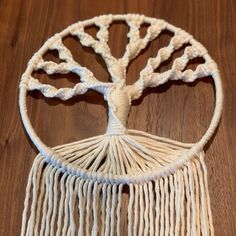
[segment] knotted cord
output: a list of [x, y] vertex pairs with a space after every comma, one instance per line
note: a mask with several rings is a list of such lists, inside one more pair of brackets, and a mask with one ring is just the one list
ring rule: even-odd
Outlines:
[[[19, 101], [22, 120], [29, 136], [40, 152], [34, 162], [30, 173], [26, 191], [25, 206], [23, 214], [21, 235], [121, 235], [121, 217], [123, 190], [127, 185], [129, 190], [127, 211], [126, 211], [128, 235], [214, 235], [207, 180], [207, 172], [204, 160], [204, 153], [203, 149], [215, 130], [219, 122], [222, 109], [222, 102], [223, 98], [220, 77], [217, 67], [205, 48], [189, 34], [183, 30], [161, 20], [134, 14], [125, 15], [102, 15], [89, 20], [81, 21], [70, 26], [62, 32], [51, 37], [31, 59], [20, 83], [20, 96]], [[138, 99], [147, 87], [156, 87], [171, 80], [180, 80], [189, 83], [206, 76], [211, 76], [214, 82], [216, 98], [214, 114], [208, 129], [199, 142], [192, 144], [184, 143], [149, 134], [145, 132], [127, 129], [126, 125], [132, 101]], [[108, 126], [105, 134], [52, 148], [47, 147], [37, 135], [34, 130], [28, 117], [26, 105], [26, 96], [28, 91], [38, 90], [46, 97], [67, 100], [75, 96], [86, 93], [90, 89], [102, 93], [108, 105]], [[105, 60], [112, 82], [101, 82], [94, 76], [92, 72], [75, 61], [70, 51], [63, 43], [63, 38], [69, 35], [77, 36], [83, 46], [90, 47]], [[149, 59], [138, 80], [133, 85], [126, 85], [126, 74], [129, 63], [153, 40], [164, 30], [169, 30], [174, 34], [167, 46], [160, 49], [155, 57]], [[125, 21], [129, 28], [129, 40], [124, 55], [120, 58], [113, 57], [108, 45], [109, 27], [115, 21]], [[51, 85], [42, 83], [31, 74], [39, 69], [44, 70], [48, 75], [57, 73], [66, 74], [72, 72], [80, 76], [80, 81], [72, 88], [62, 88], [58, 89]], [[161, 73], [155, 72], [162, 62], [167, 61], [175, 51], [179, 49], [186, 44], [190, 44], [184, 50], [183, 55], [175, 59], [170, 69]], [[43, 55], [49, 50], [57, 50], [62, 61], [58, 63], [43, 60]], [[197, 57], [203, 57], [205, 62], [197, 66], [196, 70], [186, 69], [188, 62]], [[95, 24], [98, 28], [96, 39], [85, 32], [85, 28]], [[149, 24], [146, 35], [142, 38], [140, 34], [140, 28], [143, 23]]]

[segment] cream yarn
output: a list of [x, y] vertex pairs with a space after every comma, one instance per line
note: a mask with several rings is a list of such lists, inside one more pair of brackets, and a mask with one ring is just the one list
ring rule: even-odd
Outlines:
[[[221, 114], [223, 97], [219, 73], [215, 63], [208, 54], [206, 49], [188, 33], [164, 21], [135, 14], [126, 15], [103, 15], [71, 25], [62, 32], [51, 37], [31, 59], [20, 83], [20, 111], [25, 128], [31, 139], [40, 152], [33, 164], [30, 174], [26, 191], [25, 206], [23, 214], [21, 235], [120, 235], [124, 229], [120, 229], [123, 189], [128, 187], [127, 231], [129, 235], [214, 235], [211, 212], [203, 147], [211, 137], [219, 122]], [[158, 86], [171, 80], [182, 80], [187, 83], [206, 76], [211, 76], [214, 82], [216, 98], [214, 114], [208, 129], [200, 141], [194, 144], [187, 144], [156, 136], [144, 132], [126, 129], [126, 125], [132, 101], [139, 98], [145, 88]], [[46, 97], [55, 97], [65, 100], [77, 95], [86, 93], [90, 89], [102, 93], [108, 105], [109, 113], [108, 126], [105, 134], [52, 148], [47, 147], [36, 134], [28, 118], [26, 106], [26, 95], [28, 91], [38, 90]], [[73, 58], [71, 53], [64, 45], [62, 39], [69, 34], [77, 36], [83, 46], [90, 47], [104, 59], [111, 77], [111, 82], [102, 82], [97, 79], [90, 70], [78, 64]], [[126, 70], [129, 63], [134, 58], [155, 38], [165, 29], [174, 33], [169, 45], [160, 49], [155, 57], [149, 59], [138, 80], [132, 85], [126, 85]], [[129, 27], [129, 42], [123, 56], [117, 59], [112, 56], [107, 43], [109, 34], [109, 27], [113, 21], [125, 21]], [[32, 76], [32, 72], [42, 68], [47, 74], [59, 73], [64, 74], [72, 72], [80, 76], [81, 81], [72, 88], [62, 88], [58, 89], [48, 84], [43, 84]], [[177, 50], [186, 43], [191, 44], [185, 48], [183, 55], [174, 60], [172, 68], [165, 72], [159, 73], [154, 72], [162, 63], [170, 58], [173, 52]], [[50, 49], [57, 50], [63, 62], [59, 63], [44, 60], [43, 55]], [[205, 58], [205, 63], [198, 65], [195, 70], [184, 70], [190, 59], [201, 57]], [[95, 39], [84, 31], [85, 27], [95, 24], [99, 29]], [[144, 38], [140, 38], [139, 29], [144, 22], [150, 25]]]

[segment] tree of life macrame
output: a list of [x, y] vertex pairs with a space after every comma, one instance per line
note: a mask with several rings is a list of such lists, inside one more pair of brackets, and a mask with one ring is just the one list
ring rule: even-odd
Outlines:
[[[206, 170], [203, 158], [203, 148], [206, 143], [213, 133], [219, 121], [222, 107], [222, 98], [221, 83], [216, 64], [208, 54], [206, 49], [188, 33], [161, 20], [134, 14], [125, 15], [105, 15], [73, 24], [60, 33], [51, 37], [31, 59], [20, 83], [20, 108], [23, 122], [30, 137], [41, 153], [36, 157], [29, 179], [22, 225], [22, 235], [32, 235], [37, 232], [47, 235], [75, 235], [78, 231], [78, 235], [98, 235], [109, 235], [120, 234], [120, 211], [122, 204], [122, 187], [127, 184], [129, 188], [129, 206], [127, 211], [128, 225], [128, 235], [163, 235], [178, 235], [182, 232], [193, 235], [213, 235], [213, 229], [207, 185]], [[132, 101], [138, 99], [147, 87], [156, 87], [171, 80], [181, 80], [188, 83], [207, 76], [212, 76], [216, 91], [216, 105], [213, 118], [207, 131], [200, 141], [193, 145], [187, 144], [156, 136], [144, 132], [127, 129], [126, 125]], [[46, 97], [67, 100], [75, 96], [86, 93], [90, 89], [102, 93], [108, 105], [108, 126], [105, 134], [52, 148], [47, 147], [35, 133], [28, 118], [26, 106], [26, 97], [27, 91], [38, 90]], [[91, 71], [74, 60], [71, 52], [63, 43], [63, 38], [69, 35], [77, 36], [83, 46], [90, 47], [104, 59], [112, 82], [101, 82]], [[160, 49], [155, 57], [149, 58], [137, 81], [131, 85], [126, 85], [126, 75], [128, 64], [144, 50], [151, 41], [158, 37], [165, 30], [169, 30], [174, 34], [167, 46]], [[109, 27], [114, 21], [125, 21], [129, 27], [128, 42], [124, 55], [120, 58], [115, 58], [112, 54], [108, 45]], [[62, 88], [58, 89], [51, 85], [42, 83], [37, 79], [33, 78], [32, 73], [40, 69], [49, 74], [63, 74], [74, 73], [80, 76], [80, 81], [72, 88]], [[186, 44], [190, 44], [185, 49], [183, 55], [175, 59], [171, 68], [164, 72], [160, 73], [155, 72], [159, 66], [170, 58], [172, 54]], [[49, 50], [57, 50], [62, 62], [45, 61], [42, 56]], [[195, 70], [185, 69], [191, 59], [203, 57], [205, 62], [197, 66]], [[85, 32], [85, 28], [92, 25], [97, 25], [98, 31], [95, 38]], [[144, 37], [140, 37], [140, 26], [146, 22], [149, 26]], [[79, 224], [75, 222], [75, 204], [77, 200], [79, 208]]]

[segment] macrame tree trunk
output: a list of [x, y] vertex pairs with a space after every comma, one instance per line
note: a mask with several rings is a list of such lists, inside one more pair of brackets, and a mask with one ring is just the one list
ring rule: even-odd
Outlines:
[[[213, 133], [219, 121], [222, 104], [222, 96], [221, 85], [216, 65], [202, 45], [193, 39], [191, 35], [163, 21], [138, 15], [112, 15], [102, 16], [72, 25], [61, 33], [57, 34], [47, 41], [44, 45], [32, 58], [22, 78], [20, 89], [20, 106], [23, 123], [30, 137], [41, 152], [35, 159], [30, 173], [26, 192], [25, 205], [23, 214], [21, 235], [127, 235], [214, 235], [207, 179], [207, 172], [204, 160], [204, 146]], [[183, 80], [188, 83], [205, 76], [212, 76], [216, 90], [216, 106], [212, 121], [207, 131], [200, 141], [195, 144], [187, 144], [156, 136], [144, 132], [127, 129], [126, 125], [132, 101], [139, 98], [146, 87], [155, 87], [170, 80]], [[35, 133], [28, 118], [26, 106], [26, 92], [32, 90], [39, 90], [47, 97], [57, 97], [64, 100], [68, 99], [76, 95], [85, 93], [88, 89], [92, 89], [103, 94], [109, 109], [107, 130], [105, 134], [52, 148], [47, 147], [38, 137]], [[69, 50], [63, 45], [62, 38], [71, 33], [79, 38], [82, 45], [93, 48], [105, 61], [111, 76], [112, 83], [106, 83], [98, 81], [89, 70], [75, 62]], [[129, 61], [136, 57], [147, 44], [158, 36], [165, 29], [172, 31], [174, 35], [168, 46], [158, 50], [157, 57], [149, 59], [147, 65], [141, 73], [138, 81], [132, 85], [127, 86], [125, 82], [126, 71]], [[130, 41], [122, 58], [117, 59], [112, 56], [107, 45], [109, 25], [115, 20], [121, 20], [126, 21], [130, 28], [129, 36]], [[32, 72], [42, 68], [48, 74], [58, 73], [65, 74], [72, 72], [78, 74], [82, 81], [73, 88], [65, 88], [57, 89], [51, 85], [41, 83], [32, 77]], [[175, 60], [171, 69], [160, 74], [153, 71], [176, 50], [186, 43], [190, 44], [185, 50], [183, 55]], [[59, 51], [59, 56], [64, 62], [59, 63], [43, 61], [42, 56], [46, 51], [55, 49]], [[199, 56], [205, 58], [205, 63], [198, 66], [195, 71], [189, 70], [184, 71], [189, 60]], [[96, 39], [85, 33], [84, 28], [95, 23], [99, 28]], [[139, 28], [143, 22], [150, 24], [147, 34], [142, 40], [139, 35]], [[126, 221], [128, 225], [122, 226], [121, 223]]]

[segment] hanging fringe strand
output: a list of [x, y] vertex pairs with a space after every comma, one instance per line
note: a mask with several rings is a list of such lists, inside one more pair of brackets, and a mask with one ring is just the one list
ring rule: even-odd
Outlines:
[[[21, 236], [30, 235], [51, 235], [118, 235], [122, 233], [120, 226], [127, 221], [127, 235], [214, 235], [207, 182], [207, 173], [204, 161], [204, 153], [202, 152], [193, 158], [183, 167], [170, 174], [148, 182], [125, 185], [125, 192], [123, 183], [118, 184], [100, 183], [95, 180], [84, 179], [74, 175], [63, 173], [63, 170], [45, 162], [44, 158], [40, 155], [36, 156], [29, 178], [26, 194], [25, 207], [23, 215]], [[55, 148], [62, 153], [66, 159], [79, 163], [89, 168], [94, 169], [95, 158], [99, 158], [104, 148], [107, 152], [106, 159], [97, 165], [96, 170], [109, 170], [113, 173], [129, 173], [146, 171], [149, 167], [148, 163], [160, 166], [174, 160], [176, 153], [180, 153], [190, 145], [166, 143], [162, 149], [159, 148], [160, 142], [156, 141], [149, 150], [145, 149], [146, 144], [149, 148], [148, 141], [136, 136], [132, 141], [130, 136], [122, 139], [126, 141], [126, 150], [119, 149], [121, 155], [117, 155], [115, 148], [121, 137], [112, 137], [110, 143], [106, 141], [99, 143], [93, 140], [87, 141], [94, 143], [93, 150], [86, 160], [84, 149], [88, 147], [86, 141], [77, 142], [70, 146], [70, 153], [67, 145]], [[125, 199], [127, 200], [129, 206], [125, 209]], [[119, 163], [118, 158], [124, 158]], [[134, 141], [139, 139], [139, 144]], [[99, 145], [104, 145], [102, 149]], [[155, 151], [156, 158], [153, 157]]]

